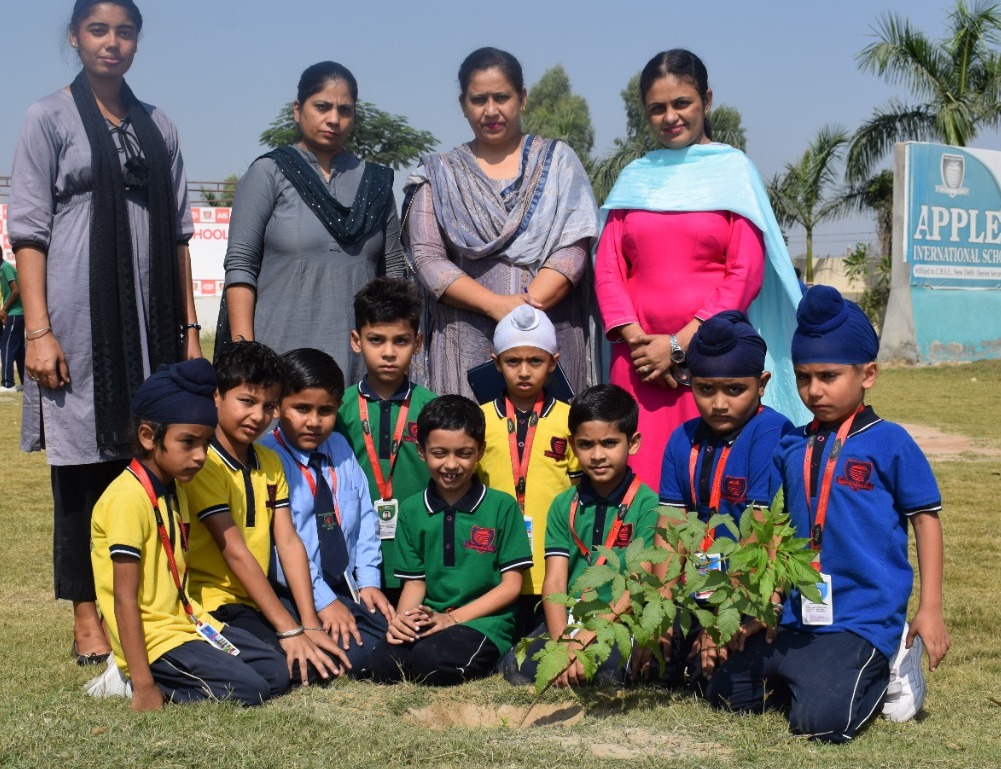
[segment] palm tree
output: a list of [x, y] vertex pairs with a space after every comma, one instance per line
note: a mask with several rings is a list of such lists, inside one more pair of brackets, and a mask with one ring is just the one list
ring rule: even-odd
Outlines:
[[1001, 38], [1001, 4], [995, 1], [976, 0], [971, 8], [962, 0], [958, 0], [949, 17], [947, 35], [940, 41], [933, 41], [912, 27], [909, 21], [895, 14], [887, 14], [880, 18], [874, 30], [877, 39], [858, 54], [857, 59], [861, 70], [872, 72], [894, 84], [904, 84], [917, 102], [909, 105], [895, 98], [877, 111], [859, 129], [852, 141], [847, 158], [848, 175], [854, 182], [869, 177], [873, 168], [896, 141], [911, 140], [926, 141], [935, 140], [964, 147], [981, 129], [1001, 125], [1001, 59], [995, 48]]
[[767, 187], [778, 222], [783, 226], [798, 225], [804, 228], [806, 235], [806, 262], [805, 279], [808, 284], [813, 283], [813, 233], [816, 226], [825, 221], [843, 216], [850, 210], [846, 195], [838, 183], [842, 156], [850, 140], [848, 132], [841, 126], [829, 125], [820, 129], [799, 160], [786, 166], [785, 171], [775, 176]]

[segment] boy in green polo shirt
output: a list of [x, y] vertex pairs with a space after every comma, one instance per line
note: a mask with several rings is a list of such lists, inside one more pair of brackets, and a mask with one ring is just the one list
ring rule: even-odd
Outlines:
[[[2, 340], [0, 340], [0, 356], [2, 356], [2, 385], [0, 391], [12, 392], [22, 388], [24, 381], [25, 337], [24, 317], [16, 271], [13, 265], [5, 260], [0, 259], [0, 294], [2, 294], [2, 307], [0, 307], [0, 326], [2, 326]], [[16, 369], [21, 386], [15, 387], [14, 373]]]
[[386, 639], [372, 652], [371, 665], [376, 682], [393, 682], [405, 678], [433, 685], [454, 685], [490, 674], [500, 656], [510, 649], [514, 627], [513, 605], [521, 590], [524, 570], [532, 566], [531, 551], [518, 502], [510, 495], [485, 487], [474, 472], [484, 450], [485, 420], [479, 406], [462, 396], [448, 395], [432, 400], [418, 416], [418, 449], [432, 478], [425, 491], [403, 501], [397, 533], [397, 575], [404, 583], [395, 618], [390, 624]]
[[399, 516], [399, 501], [424, 490], [429, 479], [427, 468], [418, 454], [416, 420], [422, 408], [436, 396], [428, 390], [411, 382], [408, 377], [412, 357], [421, 348], [422, 338], [419, 330], [422, 302], [413, 285], [404, 279], [381, 277], [371, 281], [355, 295], [354, 306], [356, 327], [351, 333], [351, 348], [363, 357], [367, 371], [363, 379], [346, 390], [337, 417], [336, 430], [346, 438], [367, 478], [372, 499], [378, 516], [382, 555], [382, 591], [395, 606], [400, 596], [400, 581], [393, 575], [397, 565], [395, 539]]
[[[640, 447], [637, 403], [629, 393], [616, 385], [598, 385], [580, 392], [569, 409], [570, 440], [585, 475], [578, 487], [567, 490], [555, 498], [548, 512], [545, 540], [546, 567], [542, 590], [545, 622], [530, 635], [557, 638], [566, 635], [570, 620], [566, 606], [544, 600], [551, 594], [566, 594], [588, 566], [603, 560], [597, 551], [598, 547], [625, 549], [638, 538], [648, 546], [652, 545], [658, 516], [659, 496], [635, 476], [627, 461]], [[534, 681], [538, 665], [531, 657], [544, 646], [545, 639], [539, 639], [529, 646], [525, 661], [519, 670], [513, 655], [508, 655], [502, 666], [505, 678], [512, 684], [523, 685]], [[627, 674], [614, 648], [612, 655], [598, 669], [594, 678], [602, 682], [623, 683]], [[576, 686], [587, 682], [581, 662], [576, 662], [556, 681], [559, 686]], [[614, 597], [620, 601], [628, 596], [612, 596], [610, 582], [597, 589], [597, 598], [611, 604]], [[570, 634], [576, 643], [585, 645], [593, 634], [585, 629]]]

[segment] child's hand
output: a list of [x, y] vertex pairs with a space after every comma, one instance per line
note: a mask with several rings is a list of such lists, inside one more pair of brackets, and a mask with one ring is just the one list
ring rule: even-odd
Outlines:
[[906, 647], [911, 648], [915, 636], [920, 636], [925, 648], [928, 658], [930, 671], [934, 672], [947, 654], [951, 644], [946, 626], [941, 611], [935, 611], [919, 609], [911, 623], [910, 628], [906, 641]]
[[711, 677], [717, 666], [717, 662], [721, 664], [726, 661], [728, 652], [727, 647], [717, 647], [715, 643], [705, 630], [701, 630], [695, 640], [688, 658], [692, 659], [699, 658], [703, 675], [707, 678]]
[[322, 627], [335, 642], [340, 642], [345, 650], [350, 649], [352, 637], [357, 645], [362, 646], [362, 639], [355, 620], [350, 610], [340, 600], [335, 600], [325, 608], [317, 612]]
[[320, 654], [326, 653], [331, 659], [332, 665], [328, 668], [333, 676], [338, 677], [345, 674], [347, 670], [353, 668], [347, 655], [325, 631], [310, 630], [306, 632], [306, 636], [317, 648]]
[[732, 652], [741, 652], [744, 650], [746, 641], [751, 637], [762, 630], [766, 630], [766, 643], [772, 643], [777, 633], [777, 628], [769, 628], [765, 623], [755, 618], [751, 618], [744, 621], [735, 633], [727, 643], [727, 649]]
[[417, 621], [419, 629], [418, 637], [423, 638], [458, 624], [458, 622], [450, 613], [444, 612], [437, 612], [424, 604], [415, 608], [421, 615]]
[[386, 638], [388, 643], [395, 644], [412, 643], [420, 636], [421, 622], [425, 617], [424, 612], [420, 606], [396, 614], [389, 624]]
[[[653, 672], [655, 660], [653, 652], [650, 648], [635, 648], [632, 656], [630, 673], [633, 680], [649, 680]], [[670, 629], [659, 640], [662, 656], [665, 661], [670, 660], [672, 644], [672, 633]]]
[[364, 587], [358, 590], [358, 594], [362, 604], [372, 613], [379, 611], [386, 617], [387, 621], [391, 621], [395, 615], [395, 609], [381, 590], [375, 587]]
[[[320, 640], [324, 634], [316, 633], [318, 644], [305, 634], [280, 640], [280, 644], [286, 655], [289, 674], [293, 675], [294, 665], [298, 663], [302, 686], [308, 686], [308, 664], [311, 662], [323, 680], [342, 675], [345, 668], [351, 667], [346, 656], [336, 644], [324, 638]], [[337, 663], [319, 647], [318, 643], [323, 643], [326, 649], [342, 663], [343, 667]]]
[[571, 652], [571, 657], [574, 663], [569, 666], [567, 670], [558, 677], [554, 685], [558, 688], [571, 688], [576, 686], [585, 685], [587, 681], [584, 669], [582, 665]]
[[153, 683], [134, 687], [131, 702], [131, 709], [135, 712], [149, 712], [158, 710], [162, 708], [164, 703], [163, 692]]

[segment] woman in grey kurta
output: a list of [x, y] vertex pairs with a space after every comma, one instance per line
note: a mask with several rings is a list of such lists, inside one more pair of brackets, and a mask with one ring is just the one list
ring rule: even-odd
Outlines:
[[392, 171], [363, 161], [344, 149], [353, 121], [358, 88], [349, 70], [333, 62], [323, 62], [307, 69], [300, 80], [294, 113], [302, 138], [295, 146], [267, 154], [254, 162], [239, 183], [234, 200], [226, 259], [226, 304], [231, 337], [260, 340], [280, 353], [299, 347], [315, 347], [332, 355], [344, 371], [348, 382], [359, 381], [365, 372], [363, 361], [350, 349], [350, 332], [354, 327], [353, 299], [356, 292], [376, 276], [403, 274], [404, 265], [397, 213], [391, 190]]
[[186, 242], [193, 230], [176, 127], [160, 109], [138, 102], [124, 82], [143, 20], [132, 3], [77, 3], [70, 27], [70, 43], [79, 51], [83, 70], [71, 87], [49, 95], [30, 106], [15, 152], [8, 219], [23, 297], [28, 341], [21, 446], [25, 451], [45, 450], [52, 472], [55, 514], [54, 569], [56, 598], [73, 600], [78, 663], [99, 661], [110, 648], [97, 615], [89, 551], [91, 507], [106, 486], [122, 469], [131, 453], [128, 434], [130, 393], [157, 364], [179, 359], [178, 333], [185, 341], [184, 356], [199, 354]]
[[593, 297], [590, 278], [589, 245], [597, 230], [597, 208], [585, 171], [572, 149], [562, 142], [522, 134], [519, 116], [526, 97], [520, 65], [511, 54], [488, 47], [472, 52], [459, 69], [460, 103], [474, 135], [473, 140], [446, 153], [424, 155], [415, 174], [408, 179], [404, 235], [408, 262], [427, 296], [425, 343], [429, 388], [438, 393], [457, 393], [474, 397], [466, 376], [468, 369], [490, 360], [495, 323], [518, 303], [528, 302], [546, 311], [556, 327], [562, 368], [575, 392], [594, 382], [596, 375], [591, 336]]

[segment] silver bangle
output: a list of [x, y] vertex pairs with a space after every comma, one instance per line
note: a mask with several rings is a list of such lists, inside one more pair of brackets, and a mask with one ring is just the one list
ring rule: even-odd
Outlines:
[[284, 640], [300, 636], [305, 633], [305, 628], [300, 625], [290, 630], [282, 632], [276, 632], [276, 635], [279, 640]]

